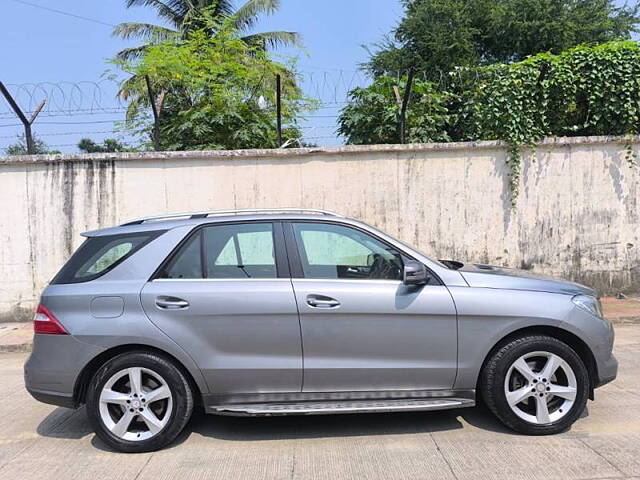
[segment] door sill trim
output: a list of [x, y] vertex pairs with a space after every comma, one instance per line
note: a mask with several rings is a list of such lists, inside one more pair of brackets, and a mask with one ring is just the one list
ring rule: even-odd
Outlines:
[[[205, 411], [211, 414], [235, 416], [315, 415], [332, 414], [424, 411], [471, 407], [475, 406], [475, 391], [471, 390], [457, 391], [428, 391], [361, 392], [325, 392], [313, 394], [306, 393], [218, 396], [204, 396]], [[272, 397], [268, 401], [265, 397]]]

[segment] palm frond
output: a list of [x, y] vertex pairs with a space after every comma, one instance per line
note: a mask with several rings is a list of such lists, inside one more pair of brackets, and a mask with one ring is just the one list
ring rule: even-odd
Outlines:
[[116, 56], [117, 59], [122, 61], [129, 62], [140, 58], [145, 52], [149, 45], [142, 45], [144, 46], [126, 48], [117, 53]]
[[176, 31], [168, 28], [156, 25], [144, 23], [119, 23], [113, 30], [112, 35], [127, 40], [133, 38], [138, 38], [149, 39], [155, 41], [164, 41], [179, 35]]
[[235, 27], [242, 31], [246, 31], [255, 25], [260, 15], [263, 14], [269, 15], [275, 13], [278, 9], [280, 5], [280, 0], [248, 0], [233, 14]]
[[231, 0], [195, 0], [200, 4], [200, 8], [207, 7], [215, 3], [215, 6], [212, 13], [215, 16], [227, 17], [231, 16], [234, 12], [234, 2]]
[[284, 46], [289, 46], [302, 47], [302, 36], [296, 32], [276, 31], [272, 31], [270, 32], [262, 32], [242, 37], [242, 40], [251, 45], [257, 45], [266, 49], [275, 49]]
[[159, 16], [176, 26], [180, 25], [182, 20], [188, 11], [189, 9], [187, 4], [188, 2], [184, 0], [126, 0], [126, 7], [129, 8], [133, 6], [147, 6], [155, 8]]

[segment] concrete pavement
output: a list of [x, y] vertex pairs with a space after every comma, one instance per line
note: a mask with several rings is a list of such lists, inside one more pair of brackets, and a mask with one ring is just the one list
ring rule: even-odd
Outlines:
[[0, 354], [0, 479], [115, 479], [160, 480], [178, 478], [182, 480], [341, 479], [521, 479], [573, 479], [640, 478], [640, 325], [617, 325], [616, 353], [620, 361], [620, 378], [596, 392], [596, 402], [589, 402], [588, 415], [579, 420], [569, 432], [551, 437], [528, 437], [515, 434], [505, 429], [483, 409], [464, 409], [445, 412], [307, 417], [237, 418], [196, 415], [177, 443], [162, 451], [148, 454], [126, 455], [112, 452], [92, 434], [84, 410], [75, 411], [39, 404], [23, 388], [22, 365], [26, 358], [24, 353]]

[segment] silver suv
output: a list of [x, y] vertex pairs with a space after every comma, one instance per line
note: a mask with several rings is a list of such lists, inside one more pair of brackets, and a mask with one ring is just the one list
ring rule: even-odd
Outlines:
[[294, 209], [225, 211], [147, 218], [92, 232], [44, 291], [36, 315], [34, 349], [25, 366], [26, 387], [37, 400], [74, 409], [83, 404], [99, 438], [115, 449], [132, 453], [159, 449], [175, 439], [187, 423], [195, 406], [201, 406], [207, 413], [225, 415], [272, 415], [437, 410], [475, 406], [478, 391], [491, 411], [508, 427], [526, 434], [552, 434], [566, 429], [579, 417], [595, 388], [616, 378], [617, 362], [612, 354], [613, 328], [603, 317], [596, 292], [584, 286], [499, 267], [434, 260], [366, 224], [323, 211]]

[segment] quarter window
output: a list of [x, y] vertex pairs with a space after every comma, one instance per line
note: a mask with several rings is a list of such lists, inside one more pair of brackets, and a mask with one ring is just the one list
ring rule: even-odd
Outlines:
[[305, 278], [321, 279], [367, 279], [398, 280], [402, 278], [403, 263], [401, 254], [395, 249], [371, 236], [352, 228], [337, 225], [317, 223], [294, 223], [293, 228], [301, 259], [302, 267]]
[[163, 232], [139, 232], [141, 233], [90, 237], [82, 244], [52, 281], [52, 284], [62, 284], [87, 282], [95, 279], [103, 275], [117, 266]]

